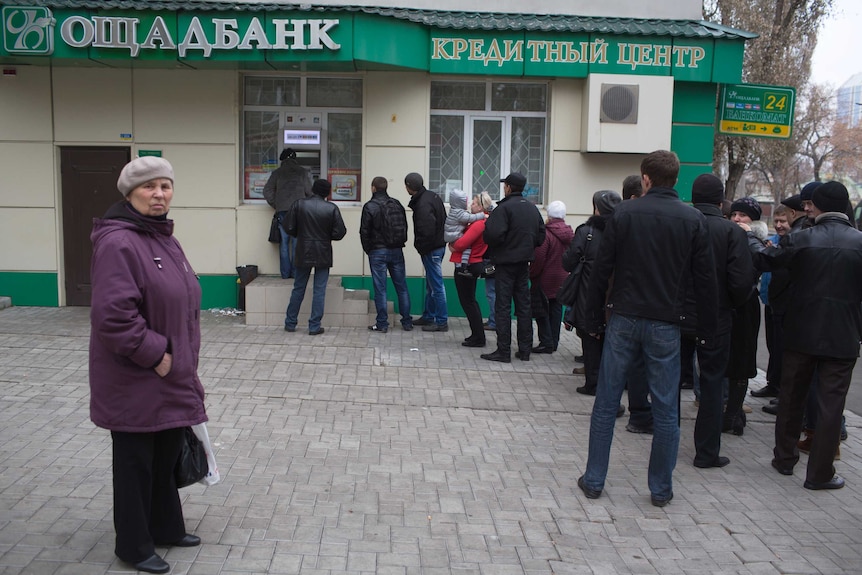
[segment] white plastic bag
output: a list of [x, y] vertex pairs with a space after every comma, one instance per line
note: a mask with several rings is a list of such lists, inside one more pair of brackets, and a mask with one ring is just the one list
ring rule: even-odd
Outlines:
[[204, 446], [206, 453], [209, 470], [207, 474], [199, 483], [209, 486], [215, 485], [220, 481], [220, 477], [213, 450], [207, 429], [206, 423], [202, 423], [191, 426], [194, 433]]

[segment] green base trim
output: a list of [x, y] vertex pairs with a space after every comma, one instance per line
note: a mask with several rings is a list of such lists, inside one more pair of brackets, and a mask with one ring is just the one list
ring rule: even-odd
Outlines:
[[19, 306], [59, 307], [58, 286], [58, 277], [56, 272], [0, 272], [0, 296], [6, 296], [12, 298], [12, 304]]
[[202, 290], [202, 309], [223, 308], [237, 308], [239, 289], [238, 276], [234, 275], [200, 275], [199, 279]]
[[[411, 316], [421, 316], [424, 307], [425, 291], [425, 277], [407, 277], [407, 284], [411, 302]], [[448, 315], [452, 317], [466, 317], [459, 301], [453, 278], [444, 278], [444, 284], [447, 300]], [[369, 290], [369, 299], [373, 300], [373, 291], [372, 278], [368, 276], [343, 276], [341, 286], [347, 289], [364, 290]], [[479, 279], [477, 286], [476, 294], [480, 309], [484, 317], [488, 317], [489, 308], [485, 290], [485, 279]], [[397, 307], [397, 298], [391, 278], [387, 278], [387, 301], [394, 301]]]

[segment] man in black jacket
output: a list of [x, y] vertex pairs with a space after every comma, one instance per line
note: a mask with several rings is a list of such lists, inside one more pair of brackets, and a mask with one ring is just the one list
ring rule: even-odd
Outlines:
[[518, 351], [515, 356], [522, 361], [529, 361], [533, 340], [529, 283], [529, 264], [534, 258], [535, 249], [543, 244], [545, 239], [545, 225], [541, 214], [536, 206], [524, 198], [522, 193], [527, 181], [521, 173], [513, 172], [503, 179], [505, 196], [491, 213], [486, 221], [483, 238], [487, 245], [491, 261], [496, 267], [495, 277], [496, 291], [495, 316], [496, 321], [497, 347], [494, 352], [480, 355], [483, 359], [507, 363], [511, 361], [511, 306], [514, 298], [517, 323], [517, 335]]
[[442, 271], [442, 262], [445, 254], [444, 227], [446, 216], [445, 208], [441, 199], [437, 194], [426, 189], [421, 174], [411, 172], [405, 178], [405, 187], [411, 198], [408, 205], [413, 212], [414, 236], [414, 246], [419, 254], [425, 271], [426, 281], [426, 296], [422, 317], [412, 323], [421, 326], [423, 331], [438, 332], [448, 331], [448, 309]]
[[803, 406], [815, 369], [820, 377], [817, 389], [818, 422], [811, 448], [804, 487], [808, 489], [837, 489], [844, 486], [844, 480], [835, 473], [833, 462], [839, 444], [841, 419], [862, 336], [862, 233], [855, 229], [844, 212], [849, 200], [845, 185], [835, 181], [825, 183], [813, 191], [809, 213], [815, 219], [812, 228], [784, 236], [779, 247], [765, 247], [750, 239], [749, 244], [755, 255], [755, 266], [765, 271], [785, 266], [789, 271], [792, 290], [788, 309], [795, 310], [785, 316], [783, 364], [772, 466], [782, 475], [791, 475], [799, 457], [797, 444], [802, 428]]
[[[718, 295], [717, 299], [718, 317], [717, 329], [711, 346], [695, 346], [700, 372], [700, 400], [694, 433], [695, 453], [694, 466], [700, 468], [723, 467], [730, 462], [728, 458], [720, 455], [723, 405], [723, 385], [729, 356], [733, 309], [745, 303], [750, 295], [755, 276], [754, 268], [745, 233], [742, 228], [724, 217], [721, 211], [721, 205], [724, 198], [724, 185], [714, 174], [702, 174], [694, 180], [692, 188], [692, 200], [694, 207], [704, 214], [708, 234], [713, 253], [718, 285]], [[682, 324], [683, 339], [697, 340], [697, 315], [695, 295], [691, 288], [687, 294], [685, 319]]]
[[290, 332], [295, 331], [298, 316], [312, 268], [314, 268], [314, 280], [312, 306], [309, 321], [309, 335], [317, 335], [325, 332], [321, 324], [324, 311], [326, 289], [329, 276], [329, 271], [333, 264], [332, 240], [340, 240], [346, 235], [346, 228], [338, 207], [334, 204], [326, 200], [332, 190], [329, 180], [317, 179], [312, 186], [313, 196], [296, 201], [288, 211], [283, 224], [286, 233], [297, 240], [294, 264], [295, 279], [290, 301], [287, 307], [284, 330]]
[[361, 215], [359, 235], [363, 249], [368, 255], [374, 291], [374, 300], [377, 313], [375, 324], [367, 328], [374, 332], [387, 333], [389, 328], [386, 284], [387, 270], [392, 279], [398, 302], [398, 310], [401, 315], [401, 323], [403, 331], [412, 331], [413, 322], [410, 312], [411, 303], [406, 281], [406, 268], [403, 251], [407, 238], [407, 224], [406, 213], [401, 203], [388, 195], [388, 182], [385, 177], [378, 176], [373, 179], [371, 185], [372, 197], [363, 207]]
[[[661, 150], [646, 155], [641, 164], [644, 195], [636, 201], [623, 202], [616, 209], [606, 228], [588, 287], [588, 334], [596, 337], [605, 326], [605, 300], [611, 316], [607, 324], [596, 399], [592, 410], [587, 467], [577, 484], [588, 498], [600, 497], [606, 479], [616, 414], [630, 364], [639, 354], [643, 354], [652, 401], [653, 433], [648, 478], [652, 505], [663, 507], [673, 498], [672, 472], [676, 464], [679, 440], [680, 324], [685, 314], [685, 299], [689, 278], [693, 278], [698, 314], [698, 334], [703, 345], [710, 345], [716, 329], [717, 282], [714, 262], [704, 217], [699, 211], [683, 203], [674, 189], [679, 170], [679, 160], [673, 152]], [[608, 296], [609, 281], [613, 274], [613, 285]]]
[[312, 177], [308, 170], [298, 163], [296, 152], [291, 148], [285, 148], [281, 153], [279, 158], [281, 162], [281, 166], [272, 172], [264, 187], [263, 194], [268, 204], [275, 209], [281, 235], [280, 248], [280, 272], [283, 279], [294, 277], [295, 239], [284, 232], [284, 220], [289, 209], [297, 200], [311, 196]]

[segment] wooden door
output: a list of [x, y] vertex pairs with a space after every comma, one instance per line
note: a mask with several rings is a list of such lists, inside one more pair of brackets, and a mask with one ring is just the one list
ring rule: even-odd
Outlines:
[[122, 168], [130, 159], [130, 149], [125, 147], [62, 147], [61, 152], [61, 193], [63, 224], [63, 245], [66, 304], [70, 306], [89, 306], [91, 296], [90, 267], [92, 248], [90, 240], [93, 218], [102, 217], [108, 208], [122, 198], [117, 188], [117, 181]]

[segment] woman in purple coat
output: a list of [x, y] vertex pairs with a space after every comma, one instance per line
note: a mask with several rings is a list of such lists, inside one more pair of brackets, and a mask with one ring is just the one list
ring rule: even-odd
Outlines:
[[186, 427], [207, 421], [204, 405], [204, 391], [197, 374], [200, 340], [200, 317], [201, 291], [197, 278], [173, 233], [173, 221], [166, 218], [173, 195], [174, 172], [169, 162], [159, 157], [140, 157], [123, 167], [117, 187], [125, 199], [110, 207], [102, 219], [95, 219], [91, 239], [94, 245], [91, 272], [92, 293], [90, 355], [91, 421], [112, 432], [113, 454], [114, 521], [116, 533], [115, 555], [142, 572], [167, 573], [171, 567], [155, 551], [155, 546], [199, 546], [200, 538], [186, 533], [182, 509], [174, 475]]

